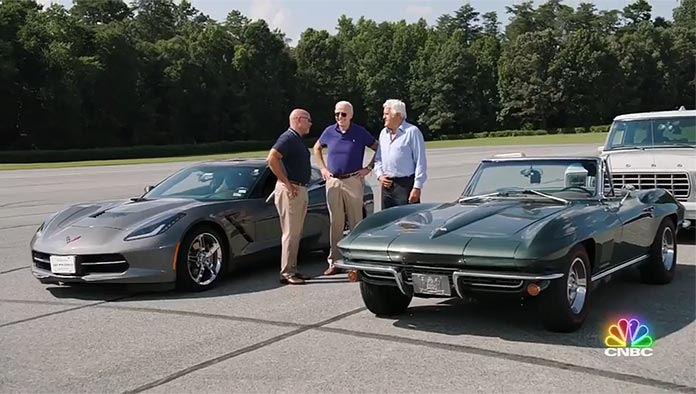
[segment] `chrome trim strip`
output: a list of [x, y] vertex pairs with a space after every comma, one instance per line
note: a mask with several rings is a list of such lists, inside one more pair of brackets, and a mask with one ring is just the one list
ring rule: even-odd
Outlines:
[[119, 260], [121, 261], [116, 261], [96, 262], [83, 262], [79, 264], [81, 265], [102, 265], [119, 264], [123, 264], [128, 263], [124, 260]]
[[400, 291], [405, 295], [411, 295], [405, 288], [402, 275], [397, 270], [392, 267], [379, 266], [373, 265], [363, 264], [359, 264], [340, 262], [336, 262], [334, 265], [339, 268], [344, 269], [348, 269], [370, 271], [374, 271], [390, 273], [392, 274], [395, 280]]
[[39, 257], [34, 257], [33, 259], [34, 261], [38, 261], [44, 263], [50, 263], [50, 260], [41, 258]]
[[513, 285], [498, 284], [480, 283], [471, 283], [468, 285], [473, 286], [484, 287], [505, 288], [509, 288], [513, 289], [515, 288], [519, 288], [523, 285], [523, 281], [521, 279], [520, 281]]
[[457, 271], [453, 274], [455, 279], [460, 276], [469, 277], [495, 278], [500, 279], [527, 280], [551, 280], [560, 278], [565, 275], [562, 273], [557, 273], [542, 275], [531, 274], [515, 273], [499, 273], [491, 272], [469, 271]]
[[[472, 277], [487, 278], [510, 279], [518, 280], [522, 281], [527, 280], [548, 280], [557, 279], [563, 277], [564, 273], [557, 273], [544, 275], [524, 274], [515, 274], [497, 273], [487, 272], [465, 271], [458, 271], [453, 274], [453, 281], [458, 295], [462, 298], [464, 297], [459, 284], [459, 277]], [[510, 285], [499, 285], [496, 287], [507, 287]], [[492, 287], [497, 285], [488, 285]], [[519, 285], [514, 287], [514, 288], [519, 287]]]
[[644, 255], [614, 267], [610, 269], [594, 275], [591, 280], [594, 281], [602, 278], [620, 270], [628, 267], [635, 264], [647, 259], [650, 256]]

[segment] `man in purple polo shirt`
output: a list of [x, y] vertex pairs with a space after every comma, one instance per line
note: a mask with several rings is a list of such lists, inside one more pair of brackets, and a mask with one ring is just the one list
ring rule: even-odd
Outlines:
[[[364, 177], [370, 173], [374, 165], [374, 155], [367, 168], [363, 166], [365, 147], [369, 147], [376, 152], [378, 147], [378, 141], [363, 127], [351, 122], [353, 115], [353, 108], [350, 102], [341, 101], [336, 104], [334, 113], [336, 122], [325, 129], [314, 146], [314, 153], [317, 161], [321, 166], [322, 175], [326, 181], [326, 197], [331, 220], [330, 241], [331, 248], [327, 259], [329, 266], [324, 275], [333, 275], [341, 271], [333, 264], [342, 257], [337, 247], [338, 240], [342, 239], [346, 217], [348, 221], [348, 228], [352, 230], [363, 217], [363, 207]], [[322, 152], [324, 147], [328, 147], [327, 160], [325, 163]]]

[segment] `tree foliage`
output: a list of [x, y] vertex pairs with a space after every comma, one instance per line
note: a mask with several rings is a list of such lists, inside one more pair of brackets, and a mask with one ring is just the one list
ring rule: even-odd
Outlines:
[[[383, 22], [343, 16], [337, 21], [336, 34], [308, 28], [292, 48], [282, 31], [272, 30], [264, 20], [252, 20], [233, 9], [222, 22], [211, 19], [184, 0], [75, 0], [69, 9], [55, 4], [45, 8], [34, 0], [1, 0], [0, 5], [0, 150], [113, 147], [156, 144], [205, 144], [219, 141], [272, 140], [286, 127], [290, 109], [303, 106], [312, 112], [315, 134], [333, 121], [333, 106], [339, 99], [352, 101], [356, 120], [375, 134], [382, 128], [382, 102], [395, 97], [407, 102], [409, 118], [430, 136], [510, 129], [558, 128], [606, 124], [618, 113], [694, 107], [696, 100], [696, 0], [684, 0], [674, 9], [672, 21], [653, 17], [649, 1], [637, 0], [618, 10], [599, 10], [589, 1], [572, 8], [559, 0], [548, 0], [537, 7], [530, 0], [507, 7], [507, 16], [478, 12], [468, 3], [429, 26], [425, 20]], [[499, 21], [510, 19], [503, 29]]]

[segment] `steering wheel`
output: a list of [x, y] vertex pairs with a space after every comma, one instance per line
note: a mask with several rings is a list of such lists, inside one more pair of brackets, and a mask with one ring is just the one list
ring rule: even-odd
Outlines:
[[594, 192], [584, 188], [585, 187], [577, 186], [567, 186], [569, 187], [565, 187], [562, 189], [558, 191], [561, 192], [569, 190], [575, 190], [585, 192], [588, 196], [592, 196], [594, 193]]

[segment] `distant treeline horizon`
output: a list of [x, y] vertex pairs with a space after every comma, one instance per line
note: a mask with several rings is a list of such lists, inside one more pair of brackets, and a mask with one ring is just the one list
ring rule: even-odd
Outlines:
[[0, 150], [76, 149], [173, 144], [201, 144], [222, 141], [272, 140], [287, 127], [289, 110], [300, 106], [312, 112], [314, 135], [333, 122], [333, 105], [341, 99], [353, 102], [356, 121], [375, 134], [382, 129], [382, 103], [391, 97], [406, 101], [409, 119], [431, 137], [499, 130], [546, 130], [554, 128], [605, 125], [620, 113], [690, 108], [696, 104], [696, 0], [684, 0], [674, 9], [672, 20], [652, 17], [649, 2], [638, 0], [619, 10], [598, 10], [590, 1], [573, 8], [558, 0], [549, 0], [535, 8], [531, 0], [506, 7], [509, 21], [503, 29], [495, 11], [482, 14], [466, 3], [454, 13], [441, 15], [435, 23], [378, 22], [365, 18], [354, 20], [343, 15], [337, 22], [337, 34], [308, 28], [292, 48], [282, 31], [272, 30], [264, 20], [253, 21], [235, 9], [219, 22], [196, 10], [188, 1], [156, 0], [76, 0], [70, 9], [56, 3], [46, 8], [31, 0], [0, 0], [0, 136]]

